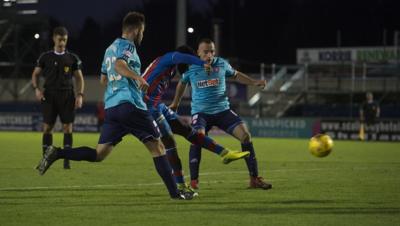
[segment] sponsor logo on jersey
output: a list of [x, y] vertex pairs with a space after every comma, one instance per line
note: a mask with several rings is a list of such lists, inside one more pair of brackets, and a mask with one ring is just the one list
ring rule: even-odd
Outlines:
[[71, 69], [67, 66], [64, 67], [64, 72], [67, 74], [70, 70]]
[[219, 67], [213, 67], [212, 69], [214, 73], [218, 73], [220, 69]]
[[219, 84], [219, 80], [218, 78], [214, 78], [216, 79], [202, 80], [197, 82], [197, 87], [200, 88], [212, 87], [220, 85]]

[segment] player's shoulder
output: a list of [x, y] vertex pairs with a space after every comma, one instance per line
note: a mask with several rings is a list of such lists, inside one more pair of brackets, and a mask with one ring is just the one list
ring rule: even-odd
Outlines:
[[227, 64], [229, 64], [228, 60], [225, 59], [221, 57], [214, 57], [213, 64], [215, 66], [223, 66]]
[[42, 52], [39, 57], [39, 59], [50, 57], [54, 55], [54, 51], [50, 50], [44, 52]]
[[79, 56], [75, 53], [68, 50], [67, 49], [66, 54], [67, 54], [71, 57], [79, 61], [80, 61], [80, 60]]
[[191, 65], [190, 65], [188, 69], [185, 73], [186, 74], [190, 74], [195, 73], [200, 71], [204, 71], [204, 70], [203, 66], [193, 64]]
[[118, 39], [118, 47], [122, 49], [127, 49], [132, 52], [134, 52], [135, 48], [135, 47], [134, 43], [126, 39], [122, 38], [118, 38], [117, 41]]

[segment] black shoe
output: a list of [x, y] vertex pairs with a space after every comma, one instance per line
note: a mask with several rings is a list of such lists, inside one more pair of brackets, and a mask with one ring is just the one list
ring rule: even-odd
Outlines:
[[63, 165], [64, 169], [71, 169], [70, 164], [70, 163], [69, 159], [64, 159], [64, 167]]
[[172, 197], [172, 199], [177, 200], [189, 200], [193, 199], [193, 193], [191, 192], [186, 192], [178, 191], [178, 196], [176, 197]]
[[49, 146], [46, 150], [43, 157], [39, 163], [37, 170], [38, 170], [40, 175], [43, 175], [49, 168], [57, 159], [57, 152], [59, 148], [57, 148], [53, 146]]

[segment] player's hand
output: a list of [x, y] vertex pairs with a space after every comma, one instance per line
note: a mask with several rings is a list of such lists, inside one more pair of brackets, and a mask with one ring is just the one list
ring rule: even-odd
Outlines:
[[77, 109], [81, 108], [83, 103], [83, 99], [82, 95], [78, 95], [75, 100], [75, 109]]
[[265, 80], [258, 80], [255, 82], [256, 83], [254, 84], [262, 89], [264, 89], [267, 84], [267, 81]]
[[205, 72], [208, 74], [210, 74], [212, 70], [212, 67], [210, 63], [207, 63], [203, 65], [204, 67]]
[[146, 81], [146, 80], [141, 77], [137, 80], [138, 82], [139, 88], [142, 92], [146, 93], [148, 88], [149, 88], [149, 85]]
[[36, 87], [35, 92], [36, 99], [40, 101], [45, 100], [44, 96], [40, 89], [37, 88]]

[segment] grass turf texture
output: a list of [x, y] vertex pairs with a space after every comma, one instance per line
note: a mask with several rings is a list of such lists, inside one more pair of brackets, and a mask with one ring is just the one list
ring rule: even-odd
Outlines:
[[[400, 143], [335, 141], [334, 151], [326, 158], [314, 158], [307, 150], [308, 140], [254, 138], [260, 173], [264, 177], [273, 183], [273, 189], [268, 191], [247, 189], [248, 177], [244, 161], [234, 162], [228, 165], [223, 165], [218, 157], [207, 151], [203, 151], [200, 180], [200, 196], [193, 201], [174, 201], [169, 199], [165, 188], [155, 171], [151, 157], [142, 144], [132, 137], [128, 136], [114, 149], [112, 154], [102, 163], [72, 162], [72, 170], [62, 170], [62, 161], [56, 162], [44, 176], [39, 176], [34, 167], [39, 160], [41, 153], [41, 133], [0, 132], [0, 225], [187, 225], [364, 225], [400, 225]], [[98, 134], [74, 133], [74, 146], [86, 145], [93, 146], [97, 143]], [[178, 137], [178, 148], [188, 179], [188, 151], [189, 143]], [[231, 137], [215, 137], [217, 141], [233, 149], [239, 149], [239, 143]], [[54, 134], [54, 145], [59, 146], [62, 142], [62, 134]]]

